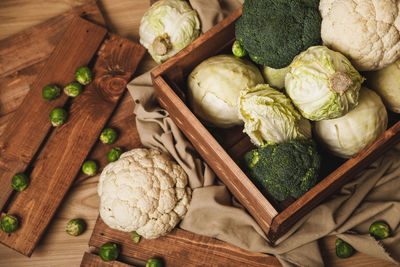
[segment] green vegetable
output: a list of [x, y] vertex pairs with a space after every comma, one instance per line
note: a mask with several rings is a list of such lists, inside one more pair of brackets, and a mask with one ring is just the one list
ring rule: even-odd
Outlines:
[[236, 39], [240, 40], [252, 60], [259, 64], [268, 66], [278, 69], [288, 66], [296, 55], [312, 46], [321, 44], [321, 38], [320, 34], [321, 24], [321, 17], [318, 8], [319, 0], [245, 0], [243, 7], [242, 15], [235, 24], [235, 29]]
[[242, 44], [239, 40], [236, 40], [233, 44], [232, 48], [232, 52], [234, 56], [241, 58], [247, 55], [247, 53]]
[[86, 224], [84, 220], [80, 219], [72, 219], [67, 223], [66, 230], [67, 234], [74, 236], [77, 236], [83, 233], [86, 229]]
[[51, 101], [49, 100], [53, 100], [59, 97], [61, 93], [61, 89], [56, 85], [48, 85], [42, 88], [42, 97], [46, 100]]
[[30, 180], [26, 175], [22, 173], [17, 173], [19, 174], [15, 174], [12, 178], [11, 184], [14, 190], [18, 191], [22, 191], [26, 189], [28, 187]]
[[287, 72], [288, 74], [289, 69], [288, 67], [280, 69], [275, 69], [267, 66], [263, 66], [262, 73], [267, 84], [268, 84], [272, 87], [277, 89], [281, 91], [284, 89], [285, 85], [285, 79]]
[[69, 96], [71, 97], [75, 97], [77, 96], [82, 92], [83, 88], [81, 84], [77, 82], [73, 82], [64, 87], [64, 93]]
[[390, 233], [390, 228], [388, 224], [384, 222], [380, 221], [370, 224], [369, 233], [377, 239], [379, 240], [382, 239], [389, 237]]
[[119, 254], [119, 249], [117, 244], [110, 242], [109, 242], [102, 245], [99, 250], [99, 254], [102, 260], [105, 261], [111, 261], [116, 260]]
[[132, 231], [134, 232], [131, 232], [131, 237], [135, 244], [138, 244], [140, 242], [141, 236], [142, 235], [139, 235], [136, 231]]
[[68, 115], [67, 111], [66, 111], [62, 108], [55, 108], [52, 110], [51, 111], [49, 116], [52, 124], [55, 127], [62, 125], [67, 119]]
[[347, 258], [353, 255], [355, 251], [354, 252], [354, 248], [351, 245], [339, 238], [338, 238], [335, 243], [336, 249], [336, 255], [341, 258]]
[[117, 160], [118, 160], [122, 153], [123, 153], [121, 148], [117, 147], [113, 148], [108, 152], [107, 157], [108, 162], [113, 162]]
[[98, 168], [97, 163], [91, 160], [88, 160], [83, 163], [82, 168], [83, 173], [90, 176], [94, 176], [97, 172]]
[[371, 143], [386, 130], [388, 121], [387, 111], [379, 96], [374, 92], [365, 87], [360, 89], [359, 104], [351, 111], [342, 117], [330, 120], [322, 120], [314, 123], [314, 131], [316, 136], [322, 144], [326, 147], [328, 151], [337, 156], [344, 158], [349, 158], [353, 156], [369, 145]]
[[296, 199], [300, 197], [304, 194], [316, 184], [318, 180], [318, 176], [321, 164], [321, 157], [317, 150], [315, 143], [310, 139], [306, 140], [292, 140], [278, 145], [268, 144], [245, 154], [245, 162], [249, 171], [250, 177], [255, 184], [267, 190], [269, 194], [279, 201], [282, 201], [291, 196]]
[[236, 57], [232, 55], [218, 55], [207, 59], [200, 63], [190, 74], [187, 81], [188, 87], [188, 102], [194, 114], [211, 126], [222, 128], [228, 128], [237, 125], [242, 125], [243, 123], [238, 114], [238, 98], [241, 90], [265, 82], [258, 68], [251, 62]]
[[244, 123], [244, 132], [248, 134], [254, 144], [259, 146], [267, 142], [278, 143], [282, 143], [294, 139], [304, 139], [311, 138], [311, 126], [310, 122], [302, 117], [295, 109], [290, 100], [282, 93], [272, 88], [266, 84], [260, 84], [256, 86], [241, 91], [239, 99], [239, 114]]
[[158, 1], [149, 8], [141, 19], [139, 31], [140, 39], [140, 43], [147, 48], [149, 53], [157, 63], [161, 63], [167, 60], [196, 39], [200, 33], [200, 22], [196, 11], [191, 8], [187, 1], [177, 0], [164, 0], [162, 1]]
[[16, 216], [12, 215], [7, 215], [2, 219], [1, 224], [1, 229], [6, 233], [11, 233], [17, 230], [19, 226], [18, 218]]
[[358, 105], [358, 97], [362, 82], [365, 80], [351, 64], [349, 60], [339, 53], [329, 49], [324, 46], [309, 47], [311, 48], [297, 56], [289, 66], [289, 71], [285, 79], [285, 86], [287, 94], [292, 100], [294, 104], [305, 118], [316, 121], [337, 118], [344, 115]]
[[105, 144], [113, 144], [116, 140], [118, 136], [117, 131], [112, 128], [106, 128], [101, 132], [100, 136], [100, 140]]
[[163, 265], [162, 261], [160, 259], [156, 258], [152, 258], [148, 260], [146, 264], [146, 267], [162, 267]]
[[89, 68], [85, 66], [81, 66], [83, 67], [78, 67], [75, 72], [75, 75], [76, 81], [83, 85], [87, 85], [87, 84], [91, 83], [92, 79], [92, 74]]

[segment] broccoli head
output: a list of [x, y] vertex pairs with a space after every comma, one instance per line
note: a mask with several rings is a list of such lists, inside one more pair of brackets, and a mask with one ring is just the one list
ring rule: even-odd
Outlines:
[[321, 157], [317, 150], [315, 142], [310, 139], [306, 140], [293, 140], [280, 144], [268, 144], [248, 152], [245, 156], [245, 163], [248, 168], [250, 177], [253, 182], [260, 187], [265, 188], [269, 194], [279, 201], [282, 201], [291, 196], [296, 199], [303, 195], [317, 183], [318, 179], [321, 162]]
[[250, 57], [254, 62], [278, 69], [288, 66], [292, 61], [294, 57], [311, 46], [320, 45], [321, 41], [320, 31], [321, 29], [321, 17], [318, 8], [319, 4], [319, 0], [245, 0], [243, 7], [242, 15], [236, 23], [235, 28], [236, 39], [240, 40]]

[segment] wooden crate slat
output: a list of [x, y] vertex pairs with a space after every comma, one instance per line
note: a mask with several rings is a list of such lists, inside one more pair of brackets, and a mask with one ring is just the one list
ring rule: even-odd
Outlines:
[[98, 248], [106, 242], [114, 242], [120, 244], [121, 248], [121, 254], [145, 261], [153, 257], [159, 257], [163, 259], [167, 267], [182, 266], [210, 266], [210, 264], [214, 266], [281, 266], [276, 257], [254, 252], [249, 252], [222, 241], [182, 230], [177, 228], [166, 236], [151, 240], [147, 240], [142, 238], [139, 244], [134, 244], [130, 237], [130, 233], [123, 232], [109, 228], [99, 216], [88, 245]]
[[75, 18], [71, 23], [63, 36], [34, 82], [30, 90], [24, 99], [20, 107], [14, 114], [3, 133], [0, 140], [0, 183], [2, 186], [0, 189], [0, 210], [1, 210], [12, 192], [10, 184], [11, 177], [16, 173], [20, 172], [24, 172], [47, 135], [52, 126], [51, 125], [48, 115], [53, 108], [63, 106], [67, 102], [68, 98], [64, 93], [58, 99], [51, 101], [46, 101], [42, 98], [41, 88], [49, 84], [57, 84], [61, 87], [74, 80], [74, 71], [77, 67], [88, 64], [98, 48], [106, 33], [106, 29], [89, 22], [80, 18]]
[[31, 184], [25, 191], [18, 193], [10, 205], [8, 213], [18, 215], [22, 220], [20, 229], [11, 235], [0, 234], [0, 241], [25, 255], [30, 255], [50, 221], [56, 210], [74, 179], [80, 170], [82, 164], [90, 150], [97, 140], [100, 133], [117, 104], [119, 99], [124, 91], [128, 80], [130, 79], [144, 54], [146, 50], [141, 46], [119, 37], [112, 35], [100, 48], [94, 68], [95, 80], [85, 88], [82, 94], [73, 101], [69, 111], [70, 115], [67, 122], [54, 130], [36, 160], [31, 175]]
[[70, 22], [75, 16], [80, 16], [86, 19], [101, 25], [105, 25], [104, 19], [95, 1], [90, 1], [83, 5], [50, 19], [45, 22], [30, 28], [0, 41], [0, 77], [3, 77], [31, 65], [46, 59], [52, 51], [64, 33]]
[[128, 264], [123, 263], [117, 260], [116, 261], [106, 262], [101, 259], [100, 256], [86, 252], [85, 252], [81, 262], [80, 267], [135, 267], [134, 265]]

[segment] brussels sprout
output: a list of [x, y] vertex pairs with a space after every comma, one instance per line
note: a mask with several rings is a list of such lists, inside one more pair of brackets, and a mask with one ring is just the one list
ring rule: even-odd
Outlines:
[[389, 225], [384, 222], [380, 221], [370, 224], [369, 233], [377, 239], [379, 240], [382, 239], [389, 237], [390, 233], [390, 229]]
[[146, 264], [146, 267], [162, 267], [163, 265], [161, 260], [157, 258], [152, 258], [148, 260]]
[[81, 84], [77, 82], [72, 82], [65, 86], [64, 89], [64, 93], [69, 96], [71, 97], [75, 97], [79, 95], [82, 92], [83, 88]]
[[1, 229], [6, 233], [11, 233], [17, 230], [19, 226], [18, 218], [16, 216], [12, 215], [7, 215], [2, 219], [1, 224]]
[[91, 160], [88, 160], [83, 163], [82, 168], [83, 173], [90, 176], [94, 176], [97, 172], [98, 168], [97, 163]]
[[46, 100], [51, 101], [49, 100], [53, 100], [59, 97], [61, 93], [61, 89], [56, 85], [48, 85], [42, 88], [42, 97]]
[[338, 238], [335, 243], [336, 249], [336, 255], [341, 258], [347, 258], [353, 255], [355, 251], [354, 252], [354, 248], [351, 245], [339, 238]]
[[122, 153], [122, 149], [118, 147], [114, 147], [116, 148], [113, 148], [108, 152], [107, 157], [108, 162], [113, 162], [117, 160], [118, 160]]
[[118, 136], [117, 132], [112, 128], [106, 128], [101, 132], [100, 139], [104, 144], [113, 144], [117, 138]]
[[75, 74], [76, 81], [83, 85], [85, 85], [89, 84], [92, 80], [92, 74], [89, 68], [85, 66], [83, 66], [78, 68], [77, 67]]
[[18, 191], [22, 191], [26, 189], [28, 186], [30, 181], [28, 177], [25, 174], [21, 173], [17, 173], [19, 174], [15, 174], [12, 178], [11, 184], [14, 190]]
[[131, 237], [135, 244], [138, 244], [140, 242], [141, 236], [142, 235], [139, 235], [136, 231], [132, 231], [134, 232], [131, 232]]
[[55, 109], [51, 110], [49, 117], [50, 117], [51, 122], [54, 127], [60, 126], [61, 125], [67, 120], [68, 114], [63, 108], [53, 108]]
[[74, 236], [77, 236], [83, 233], [86, 229], [86, 224], [84, 220], [80, 219], [72, 219], [67, 223], [66, 230], [67, 234]]
[[232, 51], [233, 55], [240, 58], [245, 56], [247, 55], [247, 51], [244, 48], [242, 44], [239, 40], [237, 40], [233, 43], [232, 47]]
[[119, 252], [118, 245], [114, 243], [110, 242], [104, 244], [100, 247], [99, 254], [100, 256], [103, 261], [112, 261], [118, 258]]

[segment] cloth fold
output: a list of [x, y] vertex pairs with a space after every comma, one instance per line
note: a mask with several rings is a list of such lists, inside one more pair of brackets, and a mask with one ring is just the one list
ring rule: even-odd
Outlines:
[[[136, 78], [128, 84], [128, 88], [135, 102], [136, 123], [141, 141], [144, 146], [158, 149], [170, 155], [181, 165], [188, 175], [190, 187], [194, 190], [189, 210], [179, 227], [188, 231], [220, 239], [250, 251], [275, 254], [284, 266], [324, 266], [323, 260], [316, 240], [328, 235], [336, 235], [349, 243], [358, 251], [399, 264], [400, 256], [400, 144], [394, 147], [346, 185], [336, 194], [314, 209], [300, 220], [272, 246], [269, 242], [264, 233], [252, 217], [238, 204], [227, 189], [217, 178], [209, 166], [205, 164], [169, 116], [167, 111], [158, 106], [154, 93], [149, 72]], [[209, 28], [240, 5], [241, 1], [191, 0], [191, 5], [198, 11], [204, 30]], [[381, 220], [387, 222], [392, 230], [392, 236], [378, 242], [368, 234], [369, 224]]]

